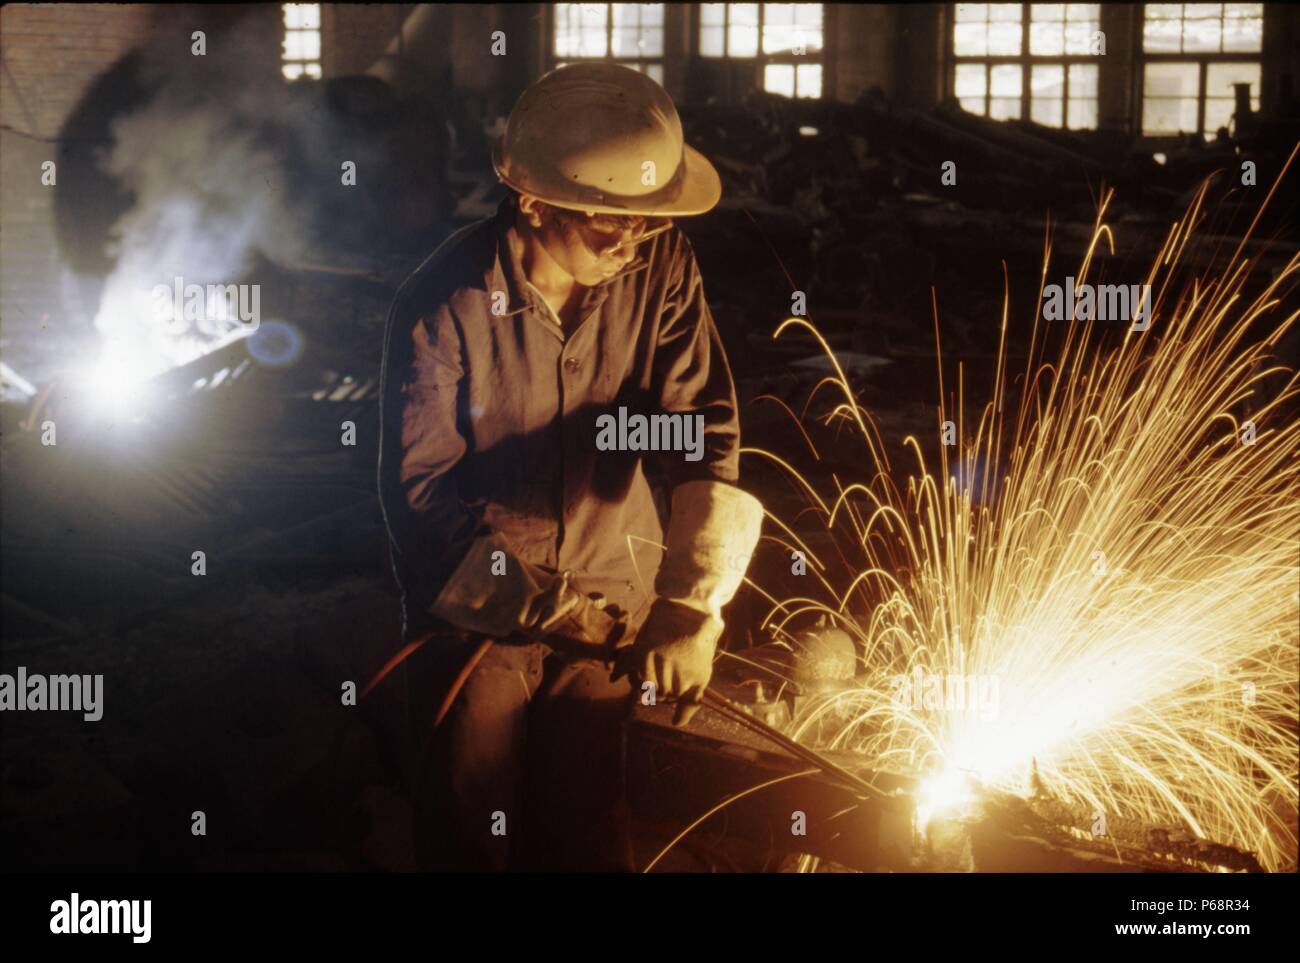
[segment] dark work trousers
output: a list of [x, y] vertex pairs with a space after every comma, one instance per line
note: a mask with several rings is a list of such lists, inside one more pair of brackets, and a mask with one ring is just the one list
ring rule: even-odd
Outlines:
[[610, 682], [610, 667], [592, 659], [564, 659], [546, 643], [501, 639], [492, 646], [473, 671], [438, 729], [432, 726], [447, 691], [480, 642], [436, 635], [407, 660], [410, 714], [417, 775], [413, 796], [417, 858], [423, 869], [465, 871], [628, 871], [633, 869], [627, 811], [621, 790], [621, 731], [632, 706], [628, 679]]

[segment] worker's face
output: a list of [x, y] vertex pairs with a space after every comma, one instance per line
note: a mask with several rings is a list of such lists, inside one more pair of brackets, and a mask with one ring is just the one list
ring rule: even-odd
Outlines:
[[526, 221], [552, 259], [580, 285], [593, 286], [604, 282], [625, 268], [637, 255], [637, 239], [663, 225], [657, 219], [635, 216], [589, 215], [585, 212], [556, 209], [524, 195], [520, 201], [520, 209]]

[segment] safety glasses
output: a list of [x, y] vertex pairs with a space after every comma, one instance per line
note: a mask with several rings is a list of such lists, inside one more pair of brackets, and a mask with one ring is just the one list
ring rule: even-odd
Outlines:
[[657, 218], [652, 221], [647, 220], [639, 233], [635, 234], [631, 239], [617, 243], [604, 249], [601, 253], [608, 254], [630, 246], [636, 246], [649, 239], [668, 230], [673, 226], [670, 218]]
[[600, 256], [607, 256], [628, 247], [634, 247], [672, 227], [672, 220], [668, 218], [633, 215], [583, 214], [567, 215], [578, 227], [589, 247]]

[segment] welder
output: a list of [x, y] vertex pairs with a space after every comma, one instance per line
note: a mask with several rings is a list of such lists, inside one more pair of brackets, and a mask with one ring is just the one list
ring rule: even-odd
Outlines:
[[[429, 638], [406, 662], [413, 745], [429, 747], [416, 771], [416, 841], [423, 866], [450, 869], [629, 869], [631, 856], [626, 821], [618, 790], [620, 726], [636, 696], [677, 703], [679, 723], [697, 709], [723, 628], [722, 608], [736, 592], [759, 535], [763, 507], [738, 486], [739, 432], [734, 385], [691, 246], [672, 219], [706, 213], [720, 200], [721, 181], [708, 159], [685, 144], [678, 114], [666, 90], [641, 72], [611, 63], [581, 63], [550, 71], [521, 95], [492, 154], [496, 175], [508, 191], [495, 216], [463, 228], [445, 241], [401, 287], [390, 314], [385, 338], [380, 489], [409, 640]], [[597, 420], [620, 410], [701, 418], [704, 456], [597, 446]], [[602, 656], [619, 643], [622, 674], [614, 677]]]

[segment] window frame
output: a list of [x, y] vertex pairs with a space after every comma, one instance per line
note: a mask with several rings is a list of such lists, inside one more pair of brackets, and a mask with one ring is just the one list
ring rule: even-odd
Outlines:
[[[279, 61], [281, 79], [289, 83], [304, 79], [322, 79], [324, 75], [324, 55], [325, 51], [324, 32], [324, 4], [320, 3], [309, 4], [281, 3], [279, 6], [281, 30], [281, 51]], [[315, 58], [290, 58], [287, 54], [286, 47], [289, 33], [315, 33], [317, 40], [317, 54]], [[288, 24], [289, 6], [314, 6], [316, 10], [316, 28], [291, 27]], [[286, 68], [293, 66], [299, 68], [299, 73], [292, 78], [287, 75]], [[316, 68], [314, 75], [310, 70], [311, 66]]]
[[[545, 49], [544, 60], [546, 72], [562, 64], [611, 62], [637, 69], [654, 65], [659, 68], [660, 79], [656, 82], [662, 83], [666, 73], [666, 66], [668, 42], [668, 25], [671, 3], [657, 3], [663, 12], [661, 53], [656, 56], [619, 56], [612, 53], [615, 26], [612, 7], [621, 4], [609, 3], [599, 4], [606, 8], [606, 49], [610, 52], [603, 56], [559, 55], [556, 49], [558, 19], [558, 4], [545, 4], [546, 16]], [[648, 70], [640, 70], [650, 76]]]
[[[766, 67], [770, 65], [789, 65], [794, 67], [795, 96], [790, 99], [826, 100], [828, 69], [826, 56], [827, 44], [828, 3], [815, 4], [821, 9], [821, 45], [815, 53], [796, 54], [788, 50], [767, 54], [763, 50], [766, 3], [758, 1], [757, 47], [754, 55], [734, 55], [728, 52], [729, 43], [730, 3], [724, 3], [724, 18], [722, 26], [724, 42], [723, 53], [719, 55], [704, 55], [701, 50], [703, 4], [692, 4], [691, 28], [692, 38], [690, 48], [692, 57], [709, 62], [747, 62], [754, 66], [754, 89], [766, 92], [765, 81]], [[816, 65], [821, 67], [821, 89], [817, 97], [799, 97], [798, 92], [798, 66]]]
[[[1039, 124], [1050, 129], [1066, 131], [1100, 129], [1101, 57], [1091, 54], [1031, 54], [1030, 46], [1033, 2], [1021, 2], [1021, 30], [1020, 53], [1013, 54], [958, 55], [955, 50], [956, 16], [957, 3], [946, 4], [947, 20], [944, 39], [946, 63], [943, 78], [945, 99], [956, 100], [956, 74], [958, 65], [980, 64], [985, 67], [985, 111], [980, 116], [990, 119], [988, 104], [992, 98], [991, 87], [992, 66], [1015, 65], [1021, 68], [1020, 113], [1016, 119], [1033, 123], [1032, 116], [1032, 68], [1036, 66], [1061, 66], [1063, 70], [1061, 99], [1062, 121], [1060, 126]], [[1068, 126], [1070, 97], [1070, 67], [1075, 65], [1094, 66], [1097, 70], [1097, 92], [1091, 99], [1096, 100], [1098, 109], [1097, 122], [1094, 127], [1073, 128]], [[1097, 23], [1100, 31], [1104, 4], [1098, 4]]]
[[[1262, 89], [1263, 69], [1264, 31], [1266, 24], [1266, 13], [1261, 9], [1260, 21], [1261, 37], [1259, 51], [1206, 52], [1147, 52], [1145, 45], [1145, 28], [1147, 21], [1147, 3], [1136, 4], [1140, 12], [1135, 25], [1137, 53], [1135, 85], [1137, 99], [1134, 121], [1137, 136], [1149, 141], [1169, 141], [1190, 135], [1199, 136], [1207, 143], [1214, 132], [1205, 132], [1206, 94], [1208, 67], [1214, 64], [1246, 64], [1260, 67]], [[1198, 67], [1197, 108], [1196, 131], [1184, 131], [1147, 133], [1144, 124], [1146, 101], [1146, 66], [1157, 63], [1194, 64]], [[1252, 92], [1252, 102], [1260, 102], [1262, 90]], [[1220, 22], [1225, 19], [1221, 11]]]

